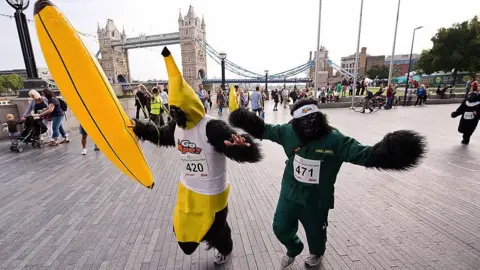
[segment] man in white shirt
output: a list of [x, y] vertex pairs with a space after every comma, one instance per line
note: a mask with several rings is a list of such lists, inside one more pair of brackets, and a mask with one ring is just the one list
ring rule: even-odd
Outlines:
[[289, 96], [289, 92], [287, 88], [284, 88], [282, 92], [282, 95], [284, 104], [284, 108], [287, 108], [288, 100]]
[[170, 121], [170, 118], [168, 112], [169, 108], [168, 103], [168, 95], [167, 91], [164, 90], [166, 89], [162, 90], [161, 89], [160, 96], [161, 100], [162, 98], [162, 102], [164, 107], [167, 111], [167, 121]]

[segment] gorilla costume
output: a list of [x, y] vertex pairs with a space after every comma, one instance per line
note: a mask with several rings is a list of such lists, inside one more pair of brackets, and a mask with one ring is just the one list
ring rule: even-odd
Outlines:
[[173, 224], [175, 235], [181, 249], [188, 255], [192, 254], [197, 248], [200, 242], [205, 241], [207, 245], [206, 249], [215, 248], [219, 252], [214, 259], [215, 264], [221, 264], [226, 261], [233, 248], [231, 230], [227, 222], [227, 204], [230, 187], [227, 177], [227, 157], [237, 162], [258, 162], [262, 156], [259, 147], [248, 134], [239, 135], [224, 121], [214, 119], [205, 113], [203, 105], [193, 89], [185, 82], [168, 49], [164, 48], [162, 52], [166, 65], [169, 78], [169, 98], [168, 102], [173, 120], [160, 127], [151, 122], [144, 122], [134, 119], [135, 123], [133, 131], [141, 139], [149, 141], [158, 146], [175, 147], [179, 150], [181, 174], [178, 184], [177, 199], [173, 219]]
[[462, 116], [460, 120], [458, 128], [458, 132], [463, 134], [463, 140], [460, 142], [463, 144], [468, 145], [470, 141], [470, 138], [474, 132], [477, 126], [480, 119], [480, 94], [477, 92], [471, 92], [468, 96], [467, 100], [463, 101], [461, 105], [457, 109], [457, 110], [451, 113], [451, 117], [455, 118], [461, 115]]
[[273, 230], [278, 239], [287, 249], [287, 253], [281, 263], [284, 268], [293, 263], [296, 256], [302, 252], [304, 245], [297, 236], [298, 220], [302, 223], [306, 233], [310, 254], [304, 262], [309, 266], [317, 266], [326, 249], [328, 217], [329, 210], [334, 208], [334, 186], [337, 175], [343, 162], [348, 162], [369, 168], [374, 168], [388, 170], [405, 170], [415, 167], [426, 152], [426, 139], [414, 131], [402, 130], [389, 133], [379, 142], [373, 146], [362, 145], [354, 139], [344, 135], [338, 130], [329, 125], [326, 115], [319, 111], [317, 102], [312, 99], [304, 99], [295, 103], [291, 111], [293, 118], [289, 123], [277, 125], [269, 124], [249, 111], [241, 108], [231, 113], [228, 120], [232, 126], [243, 129], [256, 138], [269, 140], [281, 144], [288, 158], [283, 174], [281, 190], [273, 222]]

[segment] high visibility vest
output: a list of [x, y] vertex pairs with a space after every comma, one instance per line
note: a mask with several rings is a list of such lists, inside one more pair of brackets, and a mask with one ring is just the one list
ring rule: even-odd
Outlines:
[[151, 109], [150, 113], [153, 115], [159, 115], [161, 111], [162, 103], [161, 99], [159, 95], [154, 95], [154, 98], [152, 102], [151, 103]]

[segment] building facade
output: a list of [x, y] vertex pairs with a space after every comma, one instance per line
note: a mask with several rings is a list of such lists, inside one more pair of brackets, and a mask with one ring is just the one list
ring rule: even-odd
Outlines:
[[206, 78], [207, 74], [206, 52], [199, 42], [206, 42], [206, 28], [204, 18], [201, 19], [197, 17], [192, 6], [190, 6], [187, 15], [183, 18], [180, 12], [178, 21], [179, 25], [180, 41], [182, 60], [183, 75], [186, 81], [195, 89], [197, 89], [203, 78]]
[[99, 62], [108, 80], [112, 83], [116, 83], [131, 82], [131, 77], [129, 67], [128, 50], [126, 50], [121, 47], [111, 47], [112, 42], [126, 40], [126, 35], [124, 29], [121, 34], [112, 19], [108, 19], [105, 28], [100, 28], [99, 25], [97, 31], [98, 37], [98, 41], [100, 45], [100, 57]]
[[365, 72], [368, 72], [372, 67], [377, 66], [384, 66], [385, 64], [385, 55], [381, 55], [379, 56], [367, 56], [366, 61], [366, 65]]
[[[356, 55], [354, 52], [354, 54], [347, 56], [341, 58], [341, 67], [351, 74], [355, 74], [355, 65]], [[367, 49], [366, 47], [362, 47], [359, 56], [359, 63], [357, 71], [360, 77], [364, 77], [366, 74], [367, 56], [367, 52], [366, 54]]]
[[[410, 54], [403, 54], [401, 55], [394, 55], [393, 62], [393, 67], [392, 74], [394, 77], [399, 76], [403, 76], [407, 74], [408, 72]], [[411, 70], [413, 70], [415, 66], [416, 63], [420, 57], [420, 54], [412, 54]], [[384, 64], [388, 66], [390, 65], [391, 57], [392, 56], [389, 56], [385, 58]]]

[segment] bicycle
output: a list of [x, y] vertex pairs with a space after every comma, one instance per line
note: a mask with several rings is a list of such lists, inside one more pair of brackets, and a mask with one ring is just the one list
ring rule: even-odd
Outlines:
[[[371, 98], [373, 99], [369, 99], [369, 103], [367, 107], [367, 108], [371, 110], [371, 112], [377, 112], [381, 107], [382, 106], [380, 101], [377, 99]], [[364, 107], [364, 104], [366, 100], [364, 97], [362, 100], [355, 102], [352, 108], [355, 112], [362, 112]]]

